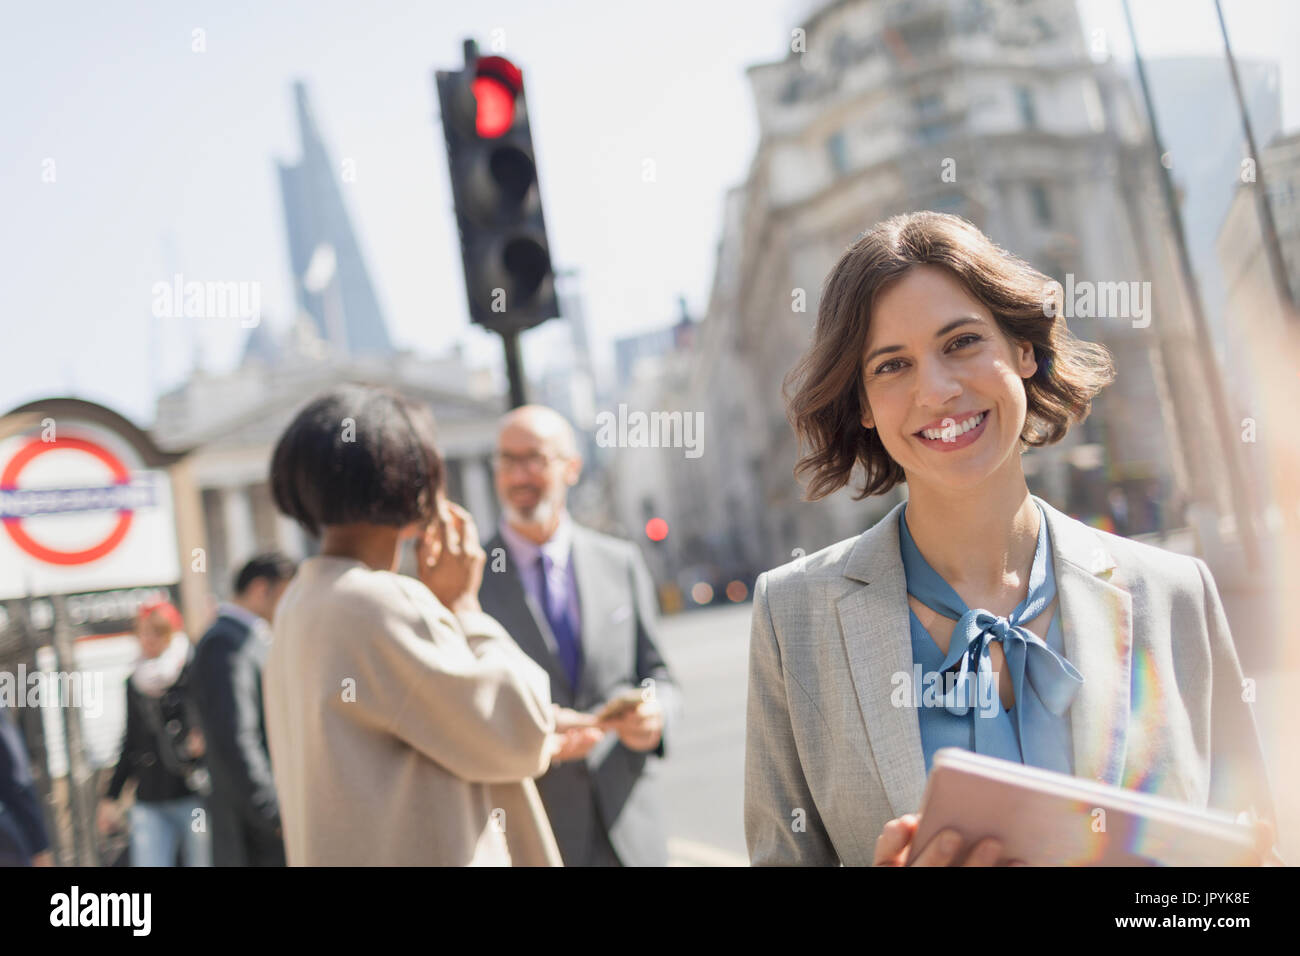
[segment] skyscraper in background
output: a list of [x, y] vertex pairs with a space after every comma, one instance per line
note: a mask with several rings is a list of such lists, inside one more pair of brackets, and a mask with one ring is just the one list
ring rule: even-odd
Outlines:
[[268, 483], [268, 464], [275, 443], [302, 404], [340, 381], [386, 386], [431, 409], [438, 424], [440, 448], [445, 456], [447, 495], [466, 506], [483, 528], [493, 525], [496, 513], [489, 464], [501, 402], [488, 376], [474, 373], [458, 351], [434, 358], [393, 346], [339, 186], [350, 178], [347, 162], [335, 167], [321, 138], [302, 83], [293, 88], [303, 157], [294, 165], [279, 164], [287, 239], [296, 297], [296, 314], [287, 326], [264, 321], [249, 331], [240, 363], [231, 370], [213, 373], [197, 368], [186, 381], [159, 397], [152, 435], [162, 448], [187, 455], [188, 467], [201, 498], [204, 548], [211, 591], [225, 597], [233, 571], [254, 553], [275, 547], [297, 557], [317, 546], [276, 510]]
[[[293, 85], [301, 143], [301, 159], [295, 164], [278, 163], [297, 308], [311, 317], [321, 338], [348, 357], [391, 353], [393, 349], [381, 309], [341, 194], [336, 168], [323, 141], [309, 103], [305, 85], [299, 81]], [[347, 169], [336, 167], [346, 181]]]

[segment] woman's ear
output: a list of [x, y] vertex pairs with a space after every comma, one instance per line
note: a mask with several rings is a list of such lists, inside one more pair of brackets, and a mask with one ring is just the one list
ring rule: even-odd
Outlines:
[[580, 477], [583, 465], [583, 461], [580, 456], [576, 455], [566, 461], [564, 469], [564, 482], [570, 487], [576, 486]]
[[860, 420], [863, 427], [869, 429], [874, 427], [874, 417], [871, 412], [870, 407], [865, 394], [865, 387], [860, 379], [858, 390], [858, 399], [859, 405], [862, 410]]
[[1035, 357], [1035, 349], [1031, 342], [1025, 341], [1018, 344], [1019, 375], [1024, 380], [1036, 374], [1039, 367]]

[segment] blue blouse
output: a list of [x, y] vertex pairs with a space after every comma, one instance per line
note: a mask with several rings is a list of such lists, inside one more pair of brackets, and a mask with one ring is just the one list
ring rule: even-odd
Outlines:
[[[899, 517], [899, 540], [908, 593], [941, 615], [956, 621], [946, 658], [909, 607], [914, 674], [913, 690], [927, 774], [937, 749], [952, 746], [1065, 773], [1074, 773], [1068, 709], [1084, 678], [1065, 658], [1059, 606], [1052, 617], [1045, 641], [1021, 625], [1038, 617], [1056, 595], [1056, 582], [1049, 544], [1046, 515], [1042, 516], [1026, 599], [1004, 618], [982, 609], [971, 609], [920, 554], [906, 525], [906, 505]], [[1014, 686], [1014, 703], [1008, 711], [1002, 707], [988, 649], [992, 641], [1000, 641]]]

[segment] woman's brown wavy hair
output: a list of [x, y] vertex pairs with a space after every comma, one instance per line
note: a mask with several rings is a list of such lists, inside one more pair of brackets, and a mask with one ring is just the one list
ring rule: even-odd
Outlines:
[[866, 479], [855, 500], [886, 493], [906, 478], [902, 468], [889, 456], [876, 430], [862, 427], [861, 420], [866, 401], [862, 363], [874, 300], [883, 288], [919, 264], [935, 265], [949, 270], [990, 312], [1008, 341], [1032, 343], [1038, 370], [1026, 381], [1027, 413], [1021, 439], [1025, 446], [1044, 446], [1060, 441], [1073, 423], [1081, 422], [1090, 414], [1092, 398], [1116, 376], [1110, 354], [1104, 346], [1075, 339], [1060, 315], [1045, 317], [1044, 302], [1050, 278], [994, 243], [967, 220], [948, 214], [925, 211], [895, 216], [876, 225], [847, 248], [824, 282], [813, 341], [808, 351], [786, 377], [783, 390], [789, 419], [799, 438], [801, 455], [794, 470], [798, 478], [807, 479], [806, 500], [818, 500], [849, 483], [854, 466], [860, 463]]

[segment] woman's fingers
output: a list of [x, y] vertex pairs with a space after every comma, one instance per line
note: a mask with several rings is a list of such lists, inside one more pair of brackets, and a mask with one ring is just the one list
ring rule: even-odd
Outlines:
[[440, 509], [444, 546], [447, 551], [452, 554], [458, 554], [462, 550], [460, 529], [456, 520], [455, 512], [451, 509], [455, 507], [450, 501], [443, 499]]
[[1002, 846], [999, 840], [992, 838], [988, 838], [979, 842], [970, 853], [962, 865], [972, 867], [997, 866], [1001, 857]]
[[899, 866], [904, 865], [906, 858], [906, 851], [915, 832], [919, 819], [915, 814], [910, 814], [887, 822], [878, 837], [873, 861], [874, 865]]
[[[961, 855], [964, 841], [957, 831], [950, 829], [942, 830], [910, 861], [916, 849], [913, 843], [920, 818], [915, 814], [909, 814], [886, 822], [878, 838], [874, 855], [874, 865], [897, 866], [907, 865], [924, 866], [954, 866]], [[1018, 865], [1001, 859], [1002, 843], [994, 838], [987, 838], [978, 842], [965, 858], [961, 866], [994, 866], [999, 864]]]
[[955, 860], [961, 848], [963, 842], [959, 833], [953, 830], [944, 830], [937, 834], [921, 852], [912, 865], [921, 866], [949, 866]]
[[447, 536], [445, 524], [440, 514], [435, 513], [434, 517], [430, 520], [421, 533], [417, 542], [417, 560], [423, 561], [426, 567], [435, 567], [447, 555]]
[[476, 527], [471, 514], [461, 506], [448, 500], [447, 506], [455, 524], [457, 532], [462, 543], [461, 550], [470, 553], [481, 550]]
[[[422, 535], [424, 545], [431, 557], [436, 553], [438, 558], [429, 561], [430, 567], [440, 559], [447, 549], [448, 537], [448, 516], [445, 506], [446, 500], [440, 492], [435, 497], [433, 513]], [[434, 548], [435, 540], [438, 546]]]

